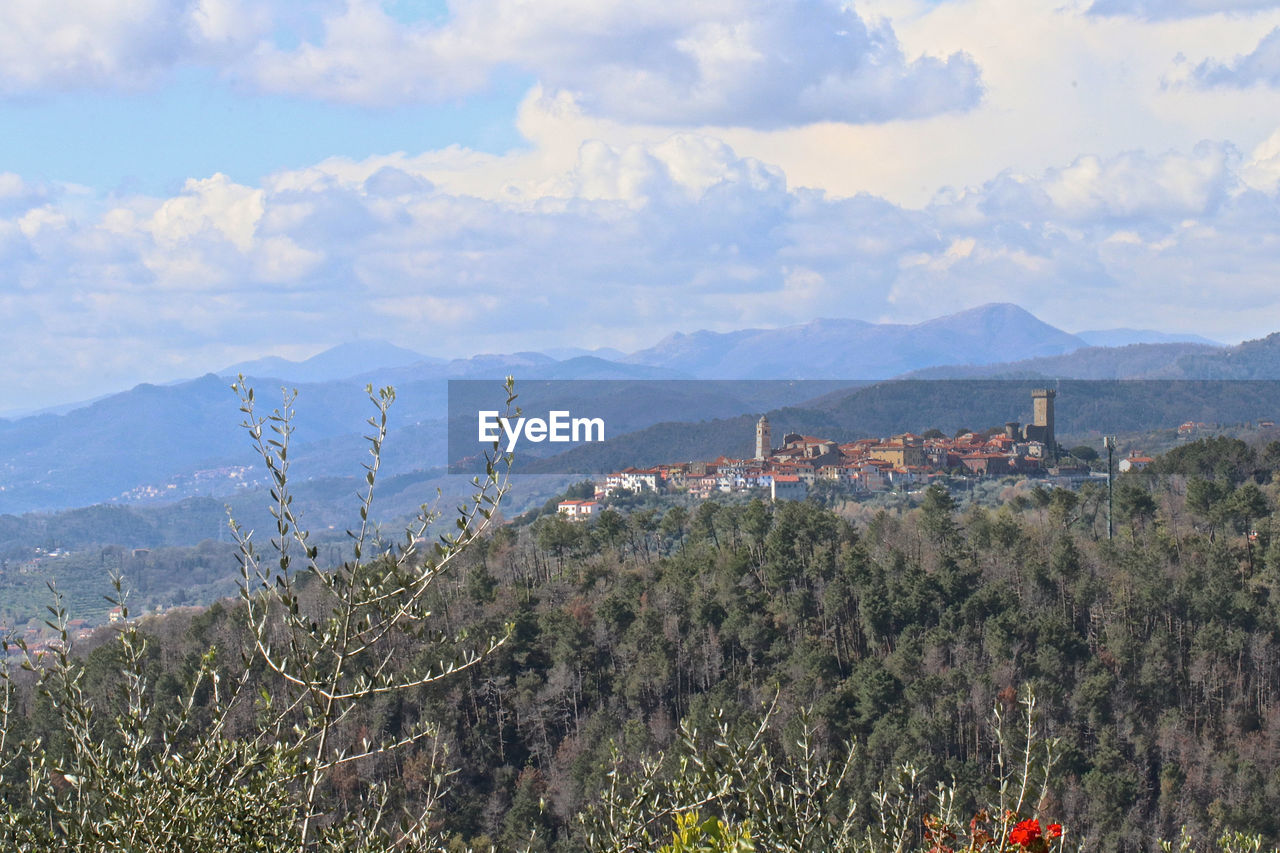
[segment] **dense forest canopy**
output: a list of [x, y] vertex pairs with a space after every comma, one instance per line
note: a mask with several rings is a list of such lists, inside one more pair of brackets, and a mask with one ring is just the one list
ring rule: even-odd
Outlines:
[[[1146, 850], [1158, 838], [1216, 838], [1228, 829], [1258, 835], [1272, 848], [1280, 837], [1280, 525], [1276, 525], [1278, 444], [1257, 448], [1233, 438], [1186, 444], [1116, 482], [1114, 539], [1106, 539], [1105, 489], [1039, 489], [997, 508], [961, 506], [947, 490], [932, 486], [913, 508], [853, 523], [826, 506], [789, 502], [606, 509], [588, 524], [549, 514], [526, 526], [504, 525], [469, 546], [432, 594], [433, 632], [400, 648], [396, 664], [411, 667], [443, 637], [504, 635], [505, 643], [458, 676], [352, 710], [344, 737], [393, 737], [425, 721], [439, 728], [434, 741], [336, 768], [323, 782], [332, 813], [357, 812], [367, 782], [388, 782], [398, 804], [416, 803], [430, 791], [434, 754], [455, 770], [435, 821], [452, 843], [543, 850], [587, 850], [580, 814], [598, 800], [617, 761], [634, 772], [641, 756], [678, 747], [682, 725], [706, 732], [727, 721], [749, 727], [771, 706], [770, 729], [784, 753], [802, 719], [809, 719], [823, 755], [857, 744], [842, 795], [863, 803], [907, 761], [919, 768], [913, 789], [922, 799], [939, 782], [955, 782], [962, 808], [977, 810], [997, 778], [993, 708], [1013, 715], [1024, 685], [1037, 695], [1043, 735], [1057, 739], [1059, 759], [1039, 812], [1053, 815], [1089, 850]], [[230, 673], [243, 668], [239, 651], [247, 640], [238, 603], [143, 623], [146, 679], [163, 698], [177, 696], [184, 677], [211, 656]], [[55, 763], [66, 742], [40, 694], [24, 687], [17, 696], [16, 730], [45, 742]], [[87, 655], [83, 689], [107, 703], [121, 660], [110, 642]], [[226, 738], [253, 728], [247, 716], [231, 721]]]

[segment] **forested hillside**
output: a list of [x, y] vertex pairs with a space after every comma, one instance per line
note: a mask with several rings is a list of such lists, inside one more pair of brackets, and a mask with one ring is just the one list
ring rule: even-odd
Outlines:
[[[1280, 445], [1257, 449], [1228, 438], [1186, 445], [1116, 485], [1116, 538], [1107, 541], [1103, 491], [1038, 490], [997, 510], [958, 507], [942, 489], [930, 489], [917, 508], [856, 526], [812, 503], [752, 504], [604, 513], [588, 526], [549, 516], [524, 529], [506, 526], [468, 550], [434, 606], [441, 631], [483, 637], [513, 628], [506, 645], [453, 679], [362, 711], [356, 729], [392, 737], [422, 720], [438, 722], [457, 773], [440, 819], [455, 838], [515, 850], [534, 834], [534, 849], [580, 850], [576, 813], [597, 798], [615, 746], [627, 760], [670, 746], [681, 721], [708, 728], [717, 709], [751, 721], [777, 696], [776, 730], [792, 732], [799, 709], [810, 706], [828, 748], [858, 741], [852, 788], [863, 799], [904, 760], [918, 764], [920, 794], [953, 777], [972, 808], [995, 777], [992, 709], [1014, 710], [1019, 689], [1029, 683], [1039, 698], [1048, 735], [1062, 739], [1049, 802], [1041, 803], [1092, 850], [1141, 850], [1188, 827], [1202, 839], [1232, 828], [1280, 841], [1280, 528], [1272, 528]], [[146, 625], [157, 638], [149, 664], [160, 690], [213, 647], [228, 667], [238, 666], [236, 606], [217, 606], [194, 618], [180, 615]], [[363, 779], [385, 779], [407, 801], [421, 795], [430, 774], [425, 752], [411, 750], [394, 758], [342, 765], [327, 781], [336, 802], [355, 808]], [[87, 688], [108, 684], [115, 661], [104, 652], [92, 656]], [[50, 719], [28, 700], [28, 725], [38, 732]], [[407, 646], [397, 658], [407, 664], [419, 653]]]

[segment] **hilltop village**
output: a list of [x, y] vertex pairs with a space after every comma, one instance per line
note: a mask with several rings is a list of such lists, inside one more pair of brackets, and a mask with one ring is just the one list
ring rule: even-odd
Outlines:
[[660, 465], [649, 468], [629, 468], [607, 475], [597, 487], [595, 500], [563, 501], [558, 510], [569, 517], [589, 517], [599, 510], [598, 500], [624, 490], [636, 494], [644, 492], [667, 493], [684, 492], [702, 499], [721, 493], [765, 488], [774, 500], [803, 500], [814, 485], [825, 480], [853, 492], [874, 492], [923, 483], [951, 469], [964, 468], [979, 476], [1026, 475], [1048, 470], [1057, 464], [1054, 418], [1055, 391], [1048, 389], [1032, 390], [1033, 423], [1006, 422], [1003, 431], [993, 435], [966, 432], [950, 438], [941, 435], [921, 436], [906, 432], [886, 438], [868, 438], [845, 443], [794, 433], [783, 434], [780, 446], [774, 447], [768, 416], [761, 416], [756, 426], [755, 456], [744, 460], [721, 456], [715, 460]]

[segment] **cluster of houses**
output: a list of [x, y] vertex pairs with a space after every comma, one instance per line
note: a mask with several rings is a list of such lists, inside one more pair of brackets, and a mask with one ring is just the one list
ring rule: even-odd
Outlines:
[[754, 459], [719, 458], [713, 461], [668, 464], [647, 468], [629, 468], [608, 475], [598, 490], [601, 497], [623, 490], [631, 492], [686, 492], [704, 499], [715, 493], [764, 489], [776, 500], [803, 499], [811, 487], [822, 481], [832, 482], [849, 491], [873, 492], [923, 483], [949, 469], [965, 468], [980, 475], [1030, 474], [1042, 469], [1051, 457], [1043, 442], [1021, 440], [1007, 432], [987, 437], [969, 433], [952, 438], [926, 438], [906, 432], [886, 439], [872, 438], [845, 443], [799, 434], [784, 435], [782, 446]]
[[963, 468], [981, 476], [1032, 474], [1057, 464], [1053, 411], [1054, 390], [1033, 391], [1034, 422], [1025, 426], [1012, 421], [994, 435], [968, 432], [952, 437], [924, 437], [907, 432], [887, 438], [868, 438], [845, 443], [796, 433], [784, 434], [780, 447], [773, 446], [768, 418], [762, 416], [756, 426], [756, 452], [754, 458], [740, 459], [722, 456], [713, 461], [665, 464], [647, 468], [628, 468], [608, 475], [597, 487], [596, 500], [566, 501], [559, 505], [560, 511], [572, 519], [587, 519], [599, 510], [599, 500], [617, 492], [687, 493], [704, 500], [716, 493], [761, 489], [775, 500], [803, 500], [814, 485], [826, 481], [850, 492], [875, 492], [925, 483], [949, 470]]

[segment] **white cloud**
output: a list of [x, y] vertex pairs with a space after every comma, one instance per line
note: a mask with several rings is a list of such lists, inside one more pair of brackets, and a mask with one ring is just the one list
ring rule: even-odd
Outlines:
[[1226, 13], [1247, 13], [1280, 7], [1280, 0], [1094, 0], [1089, 9], [1090, 14], [1105, 16], [1129, 16], [1151, 20], [1185, 18]]
[[317, 250], [307, 250], [299, 246], [287, 236], [272, 236], [264, 239], [255, 256], [254, 270], [257, 278], [265, 282], [278, 283], [298, 282], [303, 279], [323, 262], [324, 254]]
[[18, 227], [27, 240], [33, 242], [45, 239], [48, 231], [64, 231], [69, 224], [66, 216], [52, 206], [43, 206], [26, 211], [17, 221]]
[[1098, 220], [1202, 215], [1221, 201], [1231, 186], [1234, 174], [1230, 167], [1238, 158], [1233, 148], [1219, 144], [1203, 142], [1188, 155], [1173, 151], [1154, 157], [1143, 152], [1127, 152], [1106, 160], [1093, 155], [1081, 157], [1068, 167], [1050, 170], [1032, 185], [1029, 194], [1050, 207], [1041, 214], [1067, 222], [1094, 222]]
[[7, 215], [18, 215], [44, 204], [50, 200], [53, 191], [50, 187], [37, 183], [32, 183], [13, 173], [0, 173], [0, 217]]
[[1280, 188], [1280, 128], [1267, 139], [1259, 144], [1241, 170], [1241, 177], [1245, 184], [1262, 192], [1274, 195]]
[[1280, 26], [1269, 31], [1251, 52], [1236, 57], [1230, 62], [1209, 59], [1198, 65], [1192, 73], [1192, 79], [1201, 86], [1245, 88], [1257, 85], [1280, 86]]
[[1280, 258], [1280, 239], [1274, 236], [1280, 221], [1274, 183], [1263, 194], [1242, 177], [1271, 152], [1265, 145], [1246, 163], [1229, 144], [1203, 142], [1189, 152], [1130, 152], [1110, 158], [1082, 157], [1070, 165], [1032, 176], [1005, 173], [980, 187], [939, 199], [930, 209], [931, 217], [955, 240], [945, 249], [908, 258], [889, 298], [901, 311], [952, 310], [993, 299], [1018, 302], [1065, 329], [1105, 324], [1196, 331], [1230, 341], [1274, 331], [1269, 320], [1248, 312], [1280, 309], [1280, 295], [1267, 274], [1267, 266]]
[[631, 144], [620, 149], [593, 139], [582, 144], [577, 165], [560, 193], [587, 199], [615, 200], [644, 205], [667, 193], [677, 193], [685, 200], [696, 200], [719, 186], [745, 187], [765, 194], [786, 192], [786, 180], [781, 171], [753, 159], [739, 157], [724, 142], [700, 135], [678, 134], [654, 145]]
[[73, 4], [43, 0], [10, 0], [0, 6], [0, 94], [22, 94], [53, 90], [134, 88], [152, 83], [180, 63], [207, 62], [233, 56], [249, 48], [265, 30], [268, 21], [260, 6], [238, 0], [79, 0]]
[[187, 242], [211, 232], [230, 242], [241, 251], [247, 251], [252, 245], [257, 225], [264, 212], [264, 191], [234, 184], [223, 174], [216, 174], [209, 179], [188, 179], [181, 195], [165, 201], [154, 214], [150, 223], [150, 230], [159, 245], [170, 247]]
[[[979, 70], [966, 54], [906, 56], [888, 23], [871, 24], [835, 0], [724, 0], [692, 4], [666, 0], [637, 8], [620, 0], [481, 0], [454, 4], [446, 21], [405, 23], [390, 15], [380, 0], [347, 0], [339, 6], [314, 4], [305, 14], [281, 2], [250, 3], [245, 0], [83, 0], [70, 15], [62, 4], [39, 0], [12, 0], [0, 9], [0, 93], [17, 94], [76, 88], [134, 88], [150, 84], [180, 65], [204, 65], [251, 89], [371, 107], [447, 101], [485, 90], [498, 75], [515, 73], [534, 77], [551, 91], [567, 93], [590, 112], [623, 120], [671, 126], [724, 125], [776, 128], [826, 121], [878, 122], [972, 109], [983, 94]], [[287, 47], [280, 45], [281, 30], [297, 42]]]
[[711, 125], [777, 128], [826, 121], [870, 123], [972, 109], [983, 92], [977, 66], [965, 53], [907, 58], [888, 24], [870, 25], [851, 9], [818, 0], [790, 0], [786, 2], [743, 2], [727, 10], [710, 10], [698, 4], [687, 4], [684, 14], [670, 14], [658, 22], [645, 20], [620, 28], [596, 43], [599, 50], [564, 61], [540, 56], [530, 64], [546, 86], [572, 92], [587, 111], [634, 122], [664, 125]]

